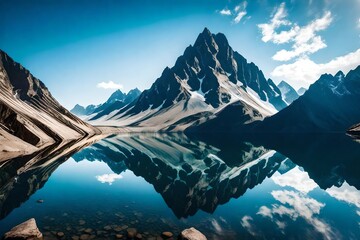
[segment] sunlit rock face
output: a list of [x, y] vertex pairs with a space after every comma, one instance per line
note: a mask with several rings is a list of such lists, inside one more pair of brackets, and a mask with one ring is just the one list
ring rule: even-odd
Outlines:
[[79, 119], [73, 115], [58, 103], [53, 97], [43, 82], [36, 78], [25, 68], [14, 60], [4, 52], [0, 50], [0, 154], [0, 161], [8, 158], [31, 153], [55, 143], [59, 144], [73, 140], [77, 140], [81, 138], [99, 133], [97, 129]]

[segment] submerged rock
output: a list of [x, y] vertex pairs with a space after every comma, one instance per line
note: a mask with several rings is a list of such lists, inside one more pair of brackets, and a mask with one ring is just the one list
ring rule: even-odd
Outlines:
[[15, 240], [13, 239], [20, 240], [43, 240], [43, 236], [41, 232], [39, 230], [36, 224], [35, 218], [31, 218], [25, 222], [18, 225], [13, 228], [8, 232], [4, 235], [4, 240]]
[[191, 228], [183, 230], [179, 236], [179, 239], [182, 240], [207, 240], [207, 238], [201, 232], [196, 229], [192, 227]]
[[173, 237], [173, 233], [166, 231], [168, 232], [163, 232], [162, 235], [163, 238], [167, 239]]
[[134, 228], [128, 228], [127, 230], [127, 234], [128, 238], [132, 239], [133, 238], [136, 236], [137, 232], [138, 231]]

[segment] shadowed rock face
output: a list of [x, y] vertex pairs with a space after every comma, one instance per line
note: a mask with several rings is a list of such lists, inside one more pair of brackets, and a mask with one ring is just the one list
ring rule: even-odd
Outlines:
[[335, 76], [328, 74], [322, 75], [319, 80], [310, 86], [309, 90], [295, 101], [288, 107], [284, 109], [275, 115], [264, 120], [264, 122], [256, 125], [252, 130], [262, 132], [304, 133], [305, 132], [346, 132], [352, 126], [360, 121], [360, 107], [356, 103], [360, 102], [360, 66], [349, 72], [346, 76], [340, 71]]

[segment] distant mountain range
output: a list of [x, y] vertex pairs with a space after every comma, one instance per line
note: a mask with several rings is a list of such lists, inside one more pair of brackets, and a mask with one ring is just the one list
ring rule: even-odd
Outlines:
[[199, 35], [194, 44], [187, 47], [183, 55], [179, 57], [172, 68], [165, 68], [162, 74], [149, 89], [144, 91], [134, 102], [119, 110], [101, 118], [92, 118], [90, 122], [94, 124], [105, 124], [123, 126], [150, 131], [181, 131], [190, 126], [195, 126], [217, 117], [223, 113], [237, 109], [243, 113], [238, 113], [243, 120], [241, 124], [246, 124], [256, 120], [261, 120], [273, 114], [287, 106], [278, 87], [270, 79], [266, 79], [260, 69], [253, 63], [248, 63], [246, 59], [230, 47], [225, 35], [219, 33], [214, 35], [207, 28]]
[[121, 91], [122, 90], [117, 90], [110, 96], [106, 102], [97, 106], [91, 105], [84, 107], [80, 105], [76, 104], [70, 112], [84, 119], [90, 120], [95, 120], [107, 115], [108, 115], [117, 110], [119, 110], [129, 104], [140, 96], [141, 92], [139, 89], [136, 88], [131, 90], [126, 94]]
[[99, 130], [89, 124], [84, 122], [72, 114], [57, 102], [46, 87], [43, 82], [36, 78], [26, 69], [7, 55], [6, 53], [0, 50], [0, 153], [0, 161], [6, 159], [23, 154], [28, 154], [39, 150], [56, 143], [60, 146], [74, 140], [99, 133]]
[[301, 96], [308, 90], [306, 88], [302, 87], [298, 89], [297, 93], [300, 97]]
[[286, 103], [290, 105], [292, 102], [299, 98], [299, 94], [296, 91], [291, 85], [284, 81], [281, 81], [277, 86], [280, 90]]

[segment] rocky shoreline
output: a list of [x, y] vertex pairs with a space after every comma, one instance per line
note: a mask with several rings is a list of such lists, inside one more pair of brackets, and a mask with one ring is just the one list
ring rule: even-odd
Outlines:
[[[13, 228], [3, 236], [2, 240], [47, 240], [64, 239], [79, 240], [102, 239], [131, 239], [140, 240], [144, 239], [149, 240], [175, 240], [175, 234], [170, 231], [166, 231], [158, 234], [156, 236], [147, 232], [140, 233], [136, 228], [125, 226], [107, 225], [101, 230], [95, 230], [91, 228], [83, 228], [79, 229], [79, 234], [70, 236], [68, 236], [63, 232], [49, 231], [41, 233], [34, 218], [32, 218], [18, 225]], [[204, 234], [192, 227], [180, 232], [176, 239], [180, 240], [207, 240]], [[78, 224], [82, 226], [86, 224], [85, 220], [80, 220]]]

